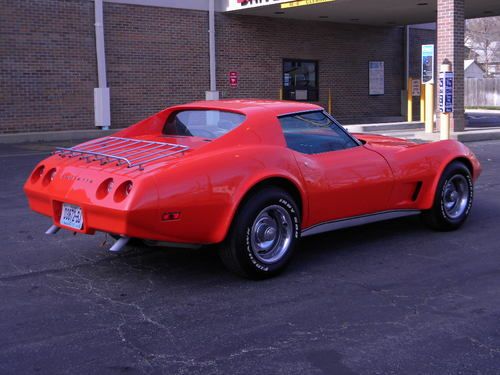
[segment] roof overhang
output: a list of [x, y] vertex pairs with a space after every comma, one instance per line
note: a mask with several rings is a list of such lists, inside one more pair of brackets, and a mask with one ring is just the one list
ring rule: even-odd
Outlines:
[[[437, 10], [437, 0], [339, 0], [324, 2], [311, 1], [304, 0], [302, 4], [313, 4], [282, 9], [282, 5], [290, 2], [290, 0], [222, 0], [222, 10], [238, 14], [283, 18], [333, 22], [383, 26], [392, 25], [406, 25], [435, 22]], [[500, 0], [470, 0], [465, 2], [465, 18], [474, 18], [500, 15]]]

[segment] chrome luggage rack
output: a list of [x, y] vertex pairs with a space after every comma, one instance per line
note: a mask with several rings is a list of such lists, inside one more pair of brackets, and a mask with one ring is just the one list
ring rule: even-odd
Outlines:
[[99, 161], [101, 165], [114, 162], [118, 166], [125, 165], [129, 168], [138, 167], [139, 170], [144, 170], [144, 165], [154, 161], [172, 156], [176, 154], [183, 153], [189, 149], [189, 146], [167, 143], [141, 140], [117, 137], [106, 137], [87, 142], [70, 148], [58, 147], [54, 153], [64, 157], [79, 157], [79, 159], [84, 159], [89, 163], [95, 161]]

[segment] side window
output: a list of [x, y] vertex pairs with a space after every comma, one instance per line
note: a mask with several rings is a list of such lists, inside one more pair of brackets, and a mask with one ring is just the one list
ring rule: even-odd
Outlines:
[[346, 149], [360, 145], [321, 111], [317, 111], [284, 116], [279, 118], [280, 122], [288, 147], [296, 151], [306, 154], [315, 154]]

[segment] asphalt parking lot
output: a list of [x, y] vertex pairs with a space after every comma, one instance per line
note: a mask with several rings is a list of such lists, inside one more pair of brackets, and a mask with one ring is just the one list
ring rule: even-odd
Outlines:
[[43, 235], [51, 220], [29, 212], [22, 190], [22, 184], [34, 165], [53, 145], [0, 146], [0, 239], [2, 255], [0, 261], [0, 374], [329, 374], [500, 374], [500, 140], [469, 144], [482, 162], [484, 171], [477, 185], [474, 206], [470, 219], [460, 231], [451, 233], [430, 232], [414, 217], [349, 229], [305, 239], [289, 270], [278, 278], [258, 282], [241, 279], [227, 272], [211, 249], [188, 250], [133, 247], [120, 256], [108, 253], [105, 235], [81, 236], [62, 231], [55, 236]]

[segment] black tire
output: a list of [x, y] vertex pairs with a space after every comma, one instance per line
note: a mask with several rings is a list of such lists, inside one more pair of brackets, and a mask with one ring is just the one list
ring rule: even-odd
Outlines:
[[[300, 214], [296, 204], [291, 196], [283, 190], [273, 187], [266, 187], [255, 192], [247, 198], [237, 212], [225, 241], [220, 247], [219, 254], [226, 267], [233, 272], [245, 277], [253, 279], [262, 279], [272, 277], [283, 271], [289, 262], [297, 245], [300, 235]], [[269, 247], [269, 251], [265, 250]]]
[[[472, 206], [473, 196], [473, 184], [470, 170], [461, 162], [455, 161], [448, 165], [443, 172], [438, 183], [432, 208], [423, 212], [422, 217], [425, 223], [433, 229], [443, 231], [449, 231], [458, 229], [466, 220], [469, 215]], [[453, 197], [453, 191], [457, 193]], [[453, 199], [456, 195], [457, 199]]]

